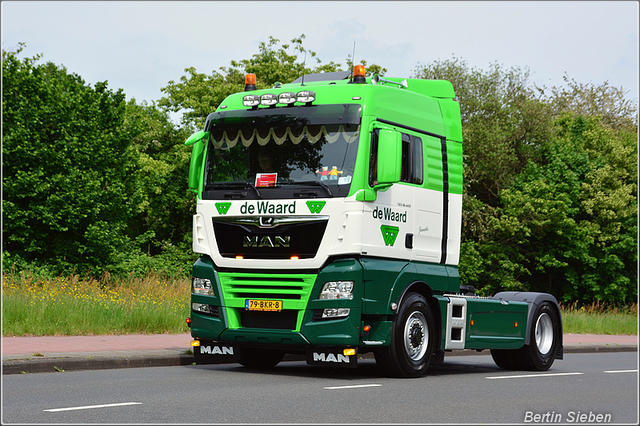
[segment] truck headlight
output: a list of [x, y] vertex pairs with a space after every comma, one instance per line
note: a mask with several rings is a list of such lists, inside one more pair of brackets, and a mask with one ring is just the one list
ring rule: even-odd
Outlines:
[[350, 312], [350, 308], [328, 308], [323, 310], [322, 316], [321, 319], [338, 318], [346, 317], [348, 316]]
[[193, 311], [202, 313], [214, 316], [218, 316], [218, 307], [206, 304], [198, 303], [192, 303], [192, 309]]
[[331, 282], [326, 282], [323, 286], [319, 296], [319, 299], [333, 300], [338, 299], [353, 299], [353, 293], [354, 281], [329, 281]]
[[212, 284], [209, 279], [193, 277], [192, 282], [192, 294], [209, 295], [214, 295]]

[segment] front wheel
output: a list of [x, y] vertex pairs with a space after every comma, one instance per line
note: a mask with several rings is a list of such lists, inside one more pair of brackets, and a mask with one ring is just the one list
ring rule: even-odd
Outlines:
[[491, 349], [491, 355], [493, 359], [497, 366], [503, 369], [508, 370], [513, 370], [518, 369], [518, 365], [517, 361], [514, 357], [516, 350]]
[[395, 377], [419, 377], [426, 371], [433, 357], [436, 335], [432, 310], [423, 296], [417, 293], [410, 293], [399, 309], [397, 320], [394, 324], [391, 345], [387, 347], [379, 348], [375, 353], [376, 363], [389, 375]]

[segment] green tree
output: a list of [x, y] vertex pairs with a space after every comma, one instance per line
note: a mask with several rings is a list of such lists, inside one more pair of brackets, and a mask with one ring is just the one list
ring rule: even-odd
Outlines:
[[189, 135], [188, 130], [177, 127], [171, 120], [168, 113], [155, 105], [137, 104], [133, 98], [126, 106], [125, 124], [133, 136], [131, 142], [139, 157], [139, 184], [145, 194], [145, 199], [141, 208], [140, 225], [144, 230], [153, 232], [157, 247], [149, 247], [148, 252], [155, 255], [158, 251], [158, 246], [161, 242], [176, 243], [183, 240], [186, 234], [190, 234], [191, 228], [190, 216], [195, 212], [195, 201], [186, 184], [190, 159], [191, 148], [185, 146], [184, 142]]
[[635, 181], [637, 174], [636, 150], [633, 135], [625, 131], [613, 131], [601, 117], [576, 117], [568, 113], [556, 121], [555, 135], [543, 149], [542, 161], [530, 163], [509, 188], [501, 190], [501, 210], [489, 223], [489, 236], [477, 250], [483, 266], [477, 278], [486, 285], [481, 286], [485, 293], [493, 293], [502, 289], [550, 292], [564, 302], [579, 300], [583, 302], [600, 301], [623, 304], [635, 300], [637, 293], [637, 187]]
[[497, 63], [490, 64], [489, 72], [469, 67], [465, 61], [455, 58], [449, 60], [437, 61], [427, 65], [418, 65], [414, 71], [415, 78], [448, 80], [452, 83], [461, 109], [465, 162], [465, 193], [491, 206], [496, 206], [500, 190], [507, 187], [516, 175], [520, 173], [529, 161], [536, 158], [540, 144], [548, 139], [552, 121], [548, 110], [528, 84], [529, 72], [515, 67], [506, 71]]
[[551, 108], [552, 113], [556, 118], [570, 112], [578, 116], [590, 117], [595, 116], [602, 116], [602, 125], [617, 130], [635, 131], [638, 125], [637, 104], [624, 97], [628, 92], [621, 88], [617, 88], [609, 85], [608, 80], [598, 86], [592, 83], [579, 83], [565, 75], [563, 78], [565, 82], [565, 86], [548, 88], [544, 86], [537, 89], [544, 100]]
[[36, 64], [40, 57], [19, 59], [18, 55], [25, 45], [20, 45], [16, 52], [3, 52], [3, 232], [5, 261], [22, 260], [51, 264], [60, 269], [75, 268], [82, 272], [98, 273], [111, 264], [115, 256], [130, 241], [132, 220], [139, 212], [142, 196], [137, 180], [138, 153], [131, 147], [131, 136], [124, 125], [125, 99], [121, 89], [115, 92], [107, 88], [107, 82], [99, 82], [90, 88], [78, 75], [68, 73], [65, 68], [52, 63]]
[[465, 167], [464, 171], [463, 228], [460, 269], [461, 283], [473, 285], [485, 295], [505, 290], [549, 291], [561, 300], [631, 302], [637, 293], [637, 106], [624, 98], [625, 91], [607, 85], [580, 84], [565, 77], [566, 87], [530, 88], [527, 72], [515, 67], [507, 71], [492, 63], [488, 72], [471, 68], [463, 61], [454, 58], [416, 67], [416, 78], [445, 79], [451, 81], [461, 106]]
[[191, 249], [191, 217], [195, 212], [195, 199], [187, 187], [186, 177], [188, 173], [191, 149], [183, 144], [189, 133], [187, 129], [176, 126], [171, 120], [167, 111], [158, 108], [155, 104], [149, 105], [145, 102], [140, 105], [133, 99], [126, 104], [125, 125], [132, 136], [132, 146], [138, 154], [138, 183], [143, 196], [134, 224], [137, 238], [131, 242], [129, 250], [120, 253], [110, 271], [119, 275], [135, 274], [142, 275], [151, 271], [163, 273], [167, 275], [184, 274], [189, 272], [195, 257]]

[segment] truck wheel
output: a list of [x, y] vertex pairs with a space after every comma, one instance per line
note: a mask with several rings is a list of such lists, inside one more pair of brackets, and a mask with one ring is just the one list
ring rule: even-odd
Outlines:
[[496, 365], [501, 368], [507, 370], [513, 370], [518, 368], [517, 364], [513, 357], [516, 350], [492, 349], [491, 351], [491, 355]]
[[511, 350], [491, 350], [491, 354], [494, 361], [500, 368], [511, 370], [515, 369], [544, 371], [549, 369], [554, 362], [561, 331], [559, 315], [549, 302], [544, 302], [538, 306], [532, 321], [530, 335], [530, 343], [519, 349]]
[[285, 353], [280, 351], [253, 349], [241, 348], [239, 363], [247, 368], [258, 369], [268, 369], [277, 365], [284, 357]]
[[418, 377], [425, 373], [433, 357], [435, 342], [435, 323], [431, 309], [423, 296], [417, 293], [410, 293], [400, 307], [397, 318], [394, 324], [391, 345], [387, 347], [380, 348], [375, 353], [376, 362], [387, 374], [396, 377]]
[[534, 315], [530, 332], [530, 343], [522, 348], [517, 350], [517, 357], [521, 368], [527, 370], [533, 370], [544, 371], [549, 369], [554, 362], [560, 340], [561, 326], [559, 315], [549, 302], [544, 302], [538, 306]]

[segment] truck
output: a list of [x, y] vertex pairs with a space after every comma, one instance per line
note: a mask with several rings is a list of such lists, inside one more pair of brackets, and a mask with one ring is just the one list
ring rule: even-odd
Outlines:
[[190, 190], [197, 194], [196, 212], [193, 218], [193, 251], [200, 255], [193, 265], [189, 324], [195, 363], [237, 362], [248, 368], [274, 368], [288, 353], [313, 365], [354, 368], [369, 353], [385, 374], [394, 377], [418, 377], [452, 350], [489, 350], [495, 363], [503, 369], [546, 370], [563, 355], [561, 314], [557, 301], [551, 294], [528, 292], [501, 292], [489, 297], [477, 295], [473, 287], [461, 285], [459, 272], [463, 187], [463, 146], [460, 108], [450, 81], [368, 77], [364, 65], [356, 65], [352, 70], [303, 75], [291, 83], [275, 83], [271, 89], [257, 89], [255, 74], [246, 74], [244, 91], [230, 95], [207, 117], [203, 128], [185, 141], [192, 146], [188, 180]]

